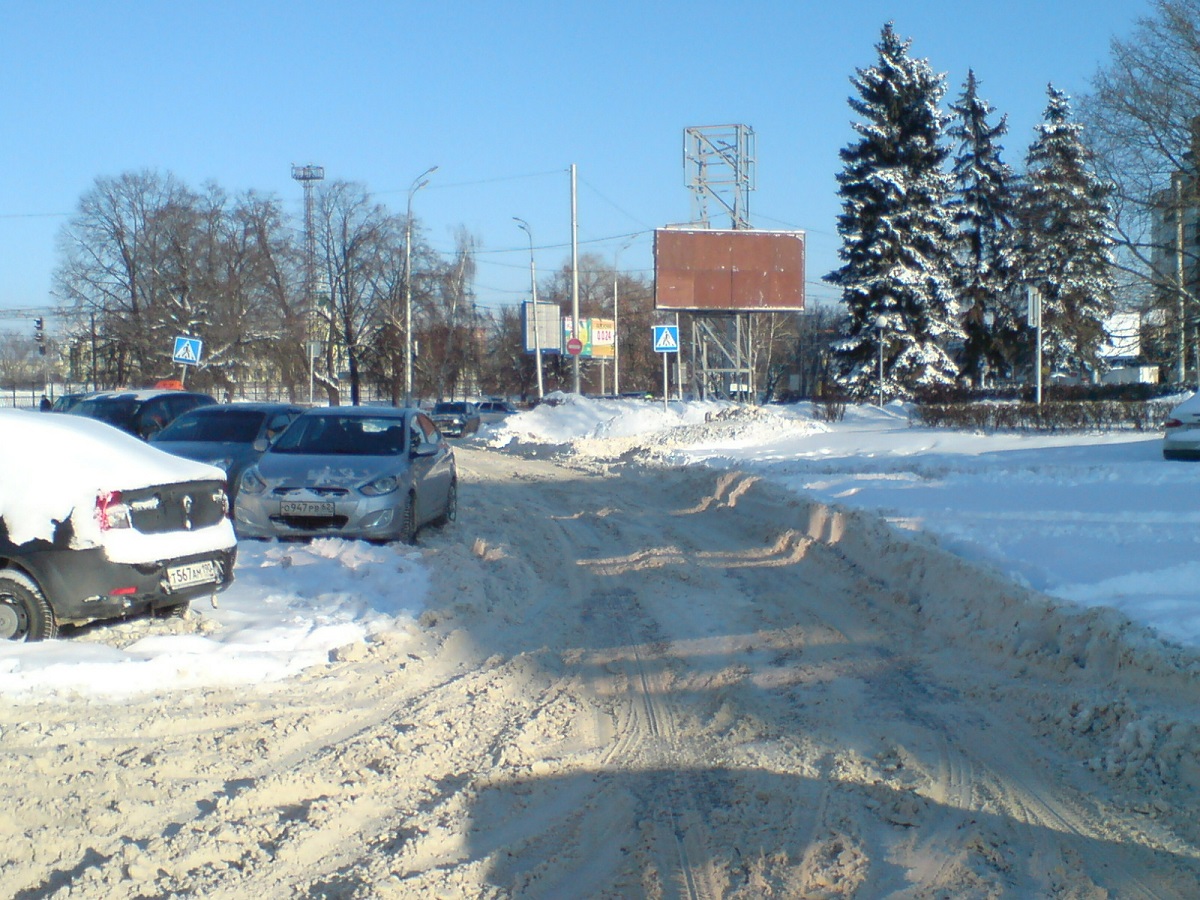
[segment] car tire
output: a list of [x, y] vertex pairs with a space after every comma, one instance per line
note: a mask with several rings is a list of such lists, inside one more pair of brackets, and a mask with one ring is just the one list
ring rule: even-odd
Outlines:
[[58, 633], [57, 622], [52, 607], [34, 580], [18, 570], [0, 570], [0, 639], [29, 642], [54, 639]]
[[417, 527], [416, 520], [416, 506], [415, 496], [410, 493], [406, 502], [400, 532], [398, 537], [401, 542], [407, 544], [415, 544], [416, 540]]
[[440, 528], [455, 520], [457, 516], [457, 479], [451, 481], [448, 491], [446, 501], [446, 505], [443, 513], [436, 518], [433, 523], [436, 527]]

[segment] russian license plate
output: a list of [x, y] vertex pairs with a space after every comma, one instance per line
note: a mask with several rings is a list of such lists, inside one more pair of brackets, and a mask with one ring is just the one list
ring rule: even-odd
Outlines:
[[332, 516], [336, 510], [334, 502], [314, 501], [281, 501], [280, 514], [284, 516]]
[[168, 567], [166, 571], [169, 586], [173, 589], [179, 589], [197, 585], [211, 583], [218, 580], [218, 570], [215, 560], [205, 560], [197, 562]]

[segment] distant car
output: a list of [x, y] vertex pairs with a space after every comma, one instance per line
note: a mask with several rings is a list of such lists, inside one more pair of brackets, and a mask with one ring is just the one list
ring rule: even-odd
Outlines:
[[83, 399], [66, 410], [67, 414], [84, 416], [100, 420], [146, 440], [154, 436], [181, 414], [199, 406], [215, 404], [216, 400], [208, 394], [166, 389], [102, 391]]
[[460, 437], [476, 433], [480, 426], [481, 422], [479, 410], [474, 403], [462, 401], [442, 401], [434, 405], [430, 417], [442, 433], [448, 437]]
[[225, 471], [231, 499], [235, 496], [237, 482], [245, 468], [258, 459], [265, 448], [270, 445], [303, 410], [300, 406], [283, 403], [240, 403], [204, 405], [183, 413], [150, 440], [153, 445], [169, 453], [217, 466]]
[[237, 547], [221, 470], [169, 455], [102, 423], [68, 415], [48, 415], [15, 409], [0, 411], [0, 563], [0, 639], [31, 641], [56, 638], [59, 626], [127, 616], [150, 610], [174, 614], [186, 610], [192, 598], [223, 590], [232, 582]]
[[1170, 460], [1200, 460], [1200, 391], [1171, 410], [1164, 425], [1164, 437], [1162, 447], [1163, 458]]
[[488, 400], [480, 402], [477, 406], [480, 418], [482, 424], [494, 424], [503, 420], [518, 411], [509, 402], [501, 400]]
[[58, 396], [51, 404], [50, 411], [55, 412], [66, 412], [83, 400], [92, 395], [93, 392], [79, 392], [75, 393], [68, 393]]
[[424, 524], [444, 525], [457, 515], [457, 475], [453, 451], [428, 416], [418, 410], [381, 407], [331, 407], [306, 410], [242, 475], [235, 501], [235, 527], [242, 538], [296, 538], [337, 537], [384, 542], [398, 540], [411, 543]]

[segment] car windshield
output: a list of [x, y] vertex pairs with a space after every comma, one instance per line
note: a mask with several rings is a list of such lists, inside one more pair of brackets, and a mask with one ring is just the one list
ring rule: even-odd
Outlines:
[[231, 409], [181, 416], [154, 438], [156, 442], [192, 441], [205, 442], [252, 443], [258, 436], [265, 415], [262, 411]]
[[81, 402], [69, 411], [85, 416], [99, 420], [126, 430], [132, 430], [135, 416], [140, 405], [139, 401], [132, 397], [113, 397], [109, 398], [98, 398]]
[[467, 411], [466, 403], [462, 402], [442, 402], [435, 405], [433, 412], [435, 414], [465, 414]]
[[381, 456], [398, 455], [406, 450], [406, 428], [405, 419], [393, 417], [342, 416], [334, 414], [298, 417], [272, 448], [272, 453], [328, 455]]

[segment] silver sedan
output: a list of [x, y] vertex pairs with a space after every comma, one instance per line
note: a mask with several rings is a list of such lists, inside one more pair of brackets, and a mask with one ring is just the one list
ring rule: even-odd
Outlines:
[[278, 439], [241, 478], [235, 506], [235, 529], [241, 538], [302, 538], [323, 537], [412, 542], [419, 528], [426, 524], [442, 525], [455, 518], [457, 510], [457, 481], [454, 453], [431, 420], [418, 410], [369, 407], [334, 407], [308, 410], [297, 418]]

